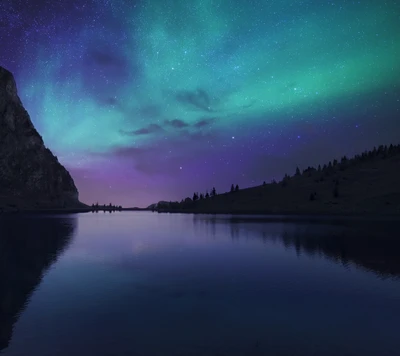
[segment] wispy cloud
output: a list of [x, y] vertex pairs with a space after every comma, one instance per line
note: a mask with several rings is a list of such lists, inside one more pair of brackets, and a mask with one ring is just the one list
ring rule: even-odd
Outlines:
[[170, 126], [171, 127], [180, 129], [181, 128], [185, 128], [189, 126], [189, 124], [182, 120], [176, 119], [172, 120], [166, 120], [165, 123], [166, 126]]
[[212, 104], [212, 101], [209, 94], [203, 89], [199, 88], [195, 90], [184, 90], [177, 93], [175, 97], [177, 101], [190, 107], [204, 111], [210, 112], [215, 111], [211, 108]]
[[147, 126], [140, 129], [134, 130], [132, 131], [120, 130], [120, 133], [125, 136], [131, 136], [142, 135], [146, 135], [164, 131], [162, 127], [160, 125], [156, 124], [151, 124]]

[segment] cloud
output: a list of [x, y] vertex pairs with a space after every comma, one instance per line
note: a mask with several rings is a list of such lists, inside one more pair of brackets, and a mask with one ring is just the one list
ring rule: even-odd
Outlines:
[[102, 156], [107, 156], [114, 155], [120, 157], [125, 157], [134, 158], [152, 153], [155, 150], [151, 147], [122, 147], [124, 148], [119, 147], [121, 148], [116, 148], [109, 152], [102, 154]]
[[251, 108], [255, 103], [256, 105], [256, 102], [258, 101], [254, 100], [250, 103], [242, 106], [243, 109]]
[[161, 139], [151, 140], [152, 142], [146, 145], [138, 147], [117, 147], [103, 154], [102, 156], [119, 158], [132, 163], [136, 171], [150, 176], [159, 175], [168, 175], [172, 176], [180, 172], [180, 166], [188, 167], [194, 164], [193, 157], [199, 157], [209, 149], [209, 142], [215, 140], [215, 136], [211, 133], [207, 131], [189, 132], [190, 128], [180, 130], [180, 135], [167, 140]]
[[143, 118], [155, 118], [161, 115], [161, 109], [159, 106], [155, 105], [146, 105], [141, 107], [138, 110], [138, 115]]
[[196, 122], [193, 126], [196, 128], [200, 129], [205, 127], [210, 126], [216, 121], [216, 118], [204, 118]]
[[[179, 164], [182, 164], [181, 156], [177, 157], [171, 157], [170, 159], [166, 159], [165, 152], [169, 152], [171, 149], [175, 151], [175, 145], [168, 142], [164, 143], [160, 146], [155, 145], [139, 147], [131, 147], [117, 148], [106, 154], [109, 155], [131, 161], [135, 168], [135, 170], [141, 173], [152, 176], [157, 175], [172, 174], [179, 169]], [[184, 150], [179, 152], [185, 152]]]
[[165, 123], [166, 126], [170, 126], [171, 127], [181, 129], [179, 128], [184, 128], [189, 126], [189, 124], [182, 120], [176, 119], [172, 120], [166, 120]]
[[119, 105], [119, 102], [117, 98], [113, 97], [108, 97], [103, 100], [104, 104], [112, 106], [116, 106]]
[[[104, 98], [110, 98], [120, 94], [126, 83], [127, 79], [134, 80], [138, 73], [136, 68], [130, 65], [128, 58], [116, 48], [105, 46], [93, 48], [86, 51], [83, 63], [83, 68], [73, 68], [74, 71], [84, 71], [84, 75], [82, 75], [82, 81], [86, 96], [90, 95], [103, 103]], [[65, 63], [62, 76], [67, 81], [71, 74], [71, 68]], [[120, 110], [124, 105], [119, 102]], [[105, 105], [114, 105], [109, 103]]]
[[188, 90], [180, 91], [175, 96], [176, 100], [181, 103], [204, 111], [210, 112], [215, 111], [211, 107], [212, 103], [211, 99], [209, 95], [205, 90], [199, 88], [192, 91]]
[[120, 130], [120, 133], [125, 136], [131, 136], [142, 135], [146, 135], [164, 131], [162, 127], [160, 125], [156, 124], [151, 124], [143, 128], [132, 131], [130, 131]]
[[124, 67], [126, 63], [124, 59], [110, 52], [102, 50], [94, 49], [88, 52], [88, 62], [103, 66], [114, 67]]

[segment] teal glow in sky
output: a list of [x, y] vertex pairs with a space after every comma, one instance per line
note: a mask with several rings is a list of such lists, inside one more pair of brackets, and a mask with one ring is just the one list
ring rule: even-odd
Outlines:
[[34, 6], [8, 0], [0, 5], [2, 25], [0, 38], [10, 49], [6, 55], [0, 53], [0, 64], [13, 71], [17, 78], [21, 98], [46, 143], [70, 170], [77, 183], [83, 202], [96, 201], [127, 205], [146, 205], [158, 200], [179, 200], [195, 191], [204, 191], [215, 185], [219, 191], [228, 190], [232, 182], [248, 187], [281, 176], [299, 166], [316, 164], [344, 154], [349, 155], [382, 143], [398, 143], [400, 98], [400, 1], [255, 1], [208, 0], [196, 1], [72, 1], [67, 4], [43, 0]]

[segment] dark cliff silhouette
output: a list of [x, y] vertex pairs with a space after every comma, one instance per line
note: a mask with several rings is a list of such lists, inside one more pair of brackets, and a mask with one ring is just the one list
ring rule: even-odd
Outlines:
[[85, 207], [78, 199], [78, 191], [70, 174], [59, 162], [49, 149], [45, 147], [43, 140], [34, 127], [27, 112], [23, 106], [17, 92], [17, 87], [13, 75], [5, 69], [0, 66], [0, 211], [29, 209], [72, 208]]
[[187, 198], [180, 202], [164, 202], [152, 205], [152, 209], [161, 212], [216, 213], [265, 214], [350, 214], [357, 215], [372, 214], [395, 215], [400, 216], [400, 145], [381, 146], [362, 153], [350, 159], [345, 156], [339, 160], [335, 159], [322, 167], [308, 167], [302, 171], [297, 167], [293, 176], [286, 174], [279, 183], [274, 180], [269, 184], [265, 183], [259, 186], [239, 190], [239, 186], [232, 184], [229, 192], [217, 194], [214, 187], [209, 198], [206, 194], [205, 199], [198, 199], [198, 193], [194, 194], [193, 199]]
[[72, 238], [76, 227], [76, 220], [72, 217], [65, 218], [61, 217], [44, 217], [38, 218], [6, 216], [0, 219], [0, 351], [8, 346], [11, 339], [14, 325], [28, 303], [33, 292], [41, 282], [43, 276], [49, 268], [68, 245]]

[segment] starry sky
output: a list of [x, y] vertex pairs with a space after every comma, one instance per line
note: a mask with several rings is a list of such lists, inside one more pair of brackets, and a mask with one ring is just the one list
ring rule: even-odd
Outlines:
[[0, 0], [0, 64], [15, 74], [21, 99], [46, 144], [72, 174], [83, 202], [112, 203], [125, 206], [145, 206], [160, 200], [180, 200], [196, 191], [203, 192], [215, 186], [218, 192], [228, 191], [232, 183], [245, 187], [280, 178], [286, 173], [294, 173], [296, 167], [305, 168], [346, 154], [350, 156], [379, 144], [400, 143], [400, 0], [335, 0], [191, 0], [79, 0]]

